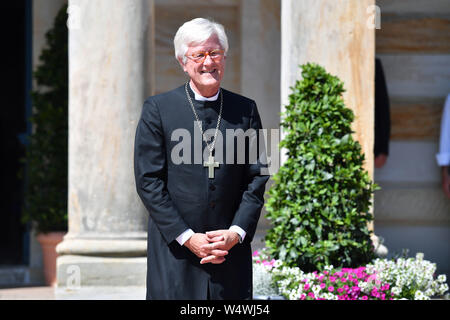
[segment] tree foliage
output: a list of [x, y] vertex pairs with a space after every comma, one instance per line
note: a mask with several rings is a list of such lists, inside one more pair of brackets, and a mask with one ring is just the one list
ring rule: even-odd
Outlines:
[[378, 188], [370, 179], [368, 173], [363, 169], [364, 155], [358, 142], [353, 139], [351, 125], [354, 118], [353, 111], [345, 106], [342, 96], [344, 90], [343, 83], [336, 77], [329, 74], [320, 65], [309, 63], [302, 66], [302, 80], [296, 82], [289, 97], [289, 102], [282, 116], [282, 125], [285, 135], [279, 146], [286, 149], [288, 158], [273, 177], [274, 183], [268, 192], [269, 197], [266, 204], [267, 216], [272, 225], [266, 236], [266, 245], [271, 255], [286, 262], [290, 266], [297, 266], [306, 272], [322, 270], [324, 266], [331, 264], [336, 267], [357, 267], [370, 262], [374, 257], [374, 249], [370, 238], [372, 234], [367, 225], [373, 218], [369, 211], [373, 192]]
[[68, 153], [68, 31], [66, 26], [67, 16], [65, 4], [55, 18], [53, 28], [46, 33], [47, 46], [43, 50], [40, 56], [40, 64], [34, 73], [34, 78], [39, 89], [32, 92], [33, 112], [31, 119], [33, 131], [28, 140], [28, 145], [25, 158], [27, 179], [25, 192], [22, 222], [35, 221], [38, 232], [63, 231], [67, 230], [67, 195]]

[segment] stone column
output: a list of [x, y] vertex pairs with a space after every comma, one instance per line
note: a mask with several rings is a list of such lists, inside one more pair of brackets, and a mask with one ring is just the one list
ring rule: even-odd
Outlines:
[[[337, 76], [343, 81], [346, 91], [343, 96], [346, 105], [354, 111], [355, 119], [353, 126], [355, 137], [361, 145], [366, 159], [365, 168], [373, 180], [374, 158], [373, 154], [374, 134], [374, 76], [375, 54], [375, 37], [374, 18], [375, 10], [371, 6], [375, 5], [375, 0], [343, 0], [339, 1], [319, 0], [282, 0], [281, 53], [281, 108], [283, 113], [284, 105], [288, 104], [289, 87], [294, 85], [296, 80], [301, 78], [301, 69], [297, 66], [311, 61], [321, 65], [330, 73]], [[385, 248], [381, 249], [380, 254], [385, 254]], [[373, 224], [369, 227], [373, 230]]]
[[135, 131], [145, 97], [152, 93], [154, 35], [153, 0], [69, 0], [69, 7], [69, 183], [68, 206], [69, 230], [63, 241], [57, 248], [58, 287], [85, 286], [145, 286], [147, 222], [148, 215], [136, 192], [133, 168], [133, 152]]
[[[264, 129], [267, 129], [267, 155], [272, 161], [268, 171], [272, 174], [279, 170], [279, 161], [278, 144], [272, 146], [272, 141], [278, 141], [278, 136], [274, 133], [279, 131], [280, 117], [279, 113], [280, 93], [280, 55], [281, 51], [280, 26], [281, 0], [246, 0], [241, 2], [241, 91], [243, 95], [255, 99]], [[270, 222], [265, 217], [267, 210], [263, 207], [252, 246], [255, 249], [261, 249], [264, 245], [263, 239], [267, 231], [271, 226]], [[265, 188], [268, 191], [273, 182], [270, 178]]]

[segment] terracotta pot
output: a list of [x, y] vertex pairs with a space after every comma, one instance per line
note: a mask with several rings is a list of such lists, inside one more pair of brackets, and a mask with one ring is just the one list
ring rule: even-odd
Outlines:
[[42, 233], [38, 234], [36, 238], [40, 244], [42, 248], [43, 262], [45, 279], [48, 286], [56, 286], [57, 281], [56, 272], [56, 260], [57, 258], [56, 247], [63, 239], [65, 232], [50, 232], [48, 233]]

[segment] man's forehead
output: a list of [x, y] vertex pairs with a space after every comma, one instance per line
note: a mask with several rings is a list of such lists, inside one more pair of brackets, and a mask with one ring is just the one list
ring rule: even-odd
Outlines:
[[202, 42], [192, 42], [188, 44], [188, 49], [196, 50], [207, 49], [216, 49], [221, 48], [221, 45], [217, 37], [218, 36], [213, 36]]

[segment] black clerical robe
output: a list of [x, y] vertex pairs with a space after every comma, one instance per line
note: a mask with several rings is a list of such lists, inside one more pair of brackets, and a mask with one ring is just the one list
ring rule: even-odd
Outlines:
[[[208, 168], [203, 166], [203, 158], [199, 164], [194, 162], [195, 142], [191, 141], [191, 163], [175, 164], [170, 154], [180, 140], [172, 141], [172, 133], [178, 129], [187, 129], [193, 141], [195, 119], [183, 85], [169, 92], [146, 98], [136, 132], [134, 162], [137, 191], [149, 213], [147, 261], [147, 299], [241, 299], [252, 299], [252, 275], [251, 242], [255, 233], [264, 200], [265, 185], [269, 176], [261, 174], [262, 163], [249, 163], [247, 153], [245, 163], [237, 164], [237, 143], [234, 144], [234, 164], [221, 163], [218, 168], [214, 168], [214, 179], [208, 178]], [[200, 259], [188, 249], [177, 242], [176, 238], [189, 228], [198, 233], [221, 229], [228, 229], [232, 224], [240, 227], [247, 233], [243, 243], [239, 243], [232, 248], [222, 264], [200, 264]], [[223, 138], [223, 161], [226, 161], [226, 129], [262, 129], [261, 121], [254, 101], [226, 90], [222, 89], [223, 97], [222, 119], [219, 128]], [[220, 105], [220, 97], [215, 101], [195, 101], [193, 92], [188, 85], [188, 91], [193, 102], [204, 131], [216, 128]], [[205, 142], [200, 142], [202, 151], [206, 146]], [[249, 143], [244, 149], [248, 152]]]

